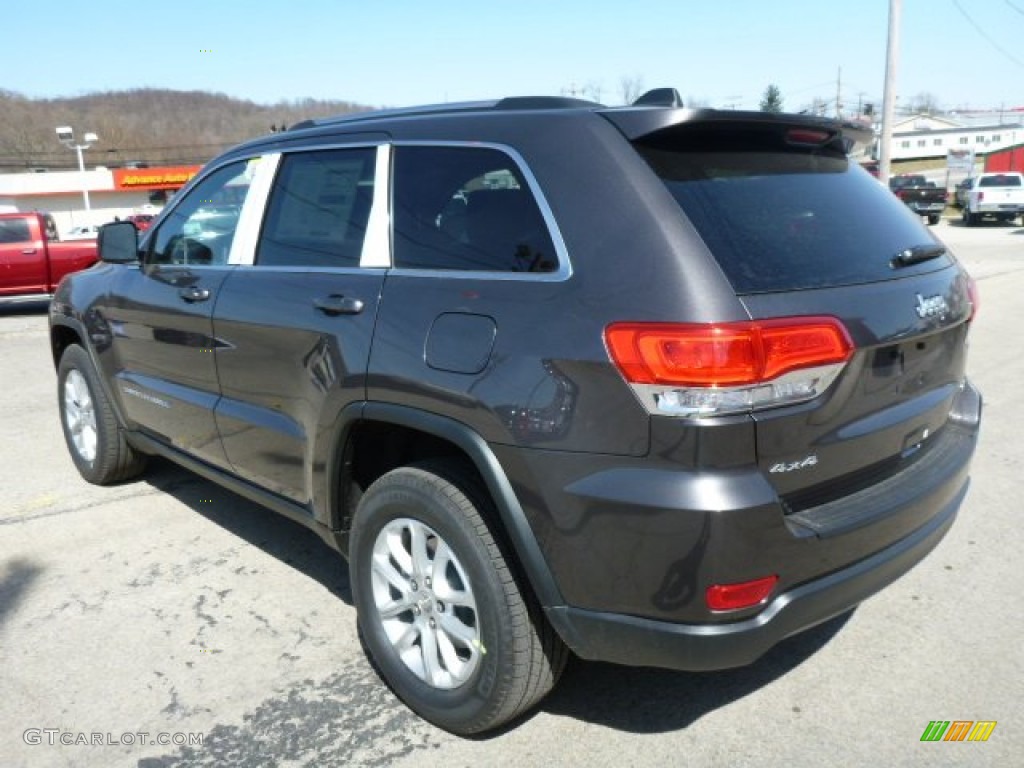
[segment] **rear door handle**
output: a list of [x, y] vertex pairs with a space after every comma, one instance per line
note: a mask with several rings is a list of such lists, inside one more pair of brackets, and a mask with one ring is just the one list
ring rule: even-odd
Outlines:
[[38, 252], [36, 248], [24, 248], [26, 249], [22, 249], [21, 253], [24, 255], [32, 255]]
[[331, 296], [314, 299], [313, 304], [316, 309], [328, 315], [333, 316], [344, 314], [352, 315], [361, 313], [365, 305], [363, 301], [355, 298], [338, 295], [331, 295]]
[[179, 296], [187, 302], [192, 303], [200, 302], [208, 300], [211, 294], [210, 290], [193, 285], [179, 291]]

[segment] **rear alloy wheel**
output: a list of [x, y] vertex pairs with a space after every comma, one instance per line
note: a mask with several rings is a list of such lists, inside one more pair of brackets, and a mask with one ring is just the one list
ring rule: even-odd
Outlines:
[[388, 640], [407, 668], [424, 683], [443, 690], [454, 689], [468, 681], [479, 666], [482, 647], [478, 607], [464, 568], [445, 540], [425, 524], [410, 518], [397, 518], [386, 525], [378, 534], [374, 543], [371, 577], [374, 606]]
[[362, 496], [353, 522], [350, 553], [352, 588], [364, 641], [382, 677], [412, 710], [440, 727], [463, 736], [495, 728], [532, 707], [553, 687], [564, 666], [567, 650], [545, 620], [531, 592], [520, 586], [488, 524], [493, 518], [489, 498], [473, 474], [459, 463], [445, 461], [400, 467], [380, 477]]
[[125, 440], [109, 402], [101, 386], [90, 358], [81, 346], [71, 345], [63, 353], [58, 368], [58, 403], [63, 431], [69, 452], [76, 467], [84, 479], [91, 483], [102, 485], [129, 479], [141, 473], [145, 464], [145, 457], [134, 450]]

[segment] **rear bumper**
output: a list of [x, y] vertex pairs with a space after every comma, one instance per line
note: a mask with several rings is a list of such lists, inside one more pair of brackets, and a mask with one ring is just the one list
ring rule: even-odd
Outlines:
[[742, 666], [752, 663], [781, 640], [847, 611], [902, 576], [934, 549], [952, 525], [967, 489], [966, 482], [958, 494], [922, 527], [886, 548], [854, 564], [778, 595], [756, 616], [730, 624], [678, 624], [618, 614], [592, 611], [563, 606], [546, 609], [547, 616], [561, 636], [575, 653], [583, 658], [633, 666], [653, 666], [679, 670], [704, 671]]
[[946, 207], [945, 203], [941, 202], [939, 203], [908, 203], [908, 207], [916, 212], [921, 214], [932, 213], [942, 213]]
[[976, 205], [976, 213], [981, 214], [1001, 214], [1020, 213], [1024, 212], [1024, 204], [1008, 203], [984, 203]]

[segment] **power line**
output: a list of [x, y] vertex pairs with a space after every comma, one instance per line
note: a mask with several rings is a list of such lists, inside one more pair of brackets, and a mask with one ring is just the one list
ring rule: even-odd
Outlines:
[[1019, 8], [1008, 0], [1005, 0], [1006, 4], [1018, 13], [1024, 16], [1024, 9]]
[[992, 47], [1014, 63], [1023, 68], [1024, 68], [1024, 63], [1015, 57], [1003, 48], [983, 30], [963, 8], [960, 4], [958, 0], [953, 0], [953, 4], [957, 9], [978, 33], [987, 40]]

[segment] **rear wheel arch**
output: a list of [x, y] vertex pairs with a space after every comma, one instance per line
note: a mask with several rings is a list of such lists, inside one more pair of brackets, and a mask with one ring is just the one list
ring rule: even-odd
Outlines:
[[347, 409], [349, 417], [339, 431], [330, 464], [329, 494], [330, 526], [342, 530], [343, 553], [347, 548], [349, 528], [361, 495], [376, 479], [396, 468], [426, 461], [445, 460], [451, 465], [461, 466], [468, 479], [487, 493], [495, 514], [494, 527], [510, 551], [517, 569], [528, 582], [539, 603], [545, 607], [565, 604], [560, 591], [509, 480], [493, 452], [482, 437], [466, 425], [446, 417], [405, 406], [381, 403], [366, 403]]

